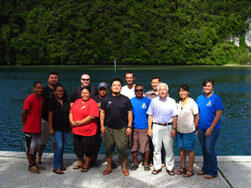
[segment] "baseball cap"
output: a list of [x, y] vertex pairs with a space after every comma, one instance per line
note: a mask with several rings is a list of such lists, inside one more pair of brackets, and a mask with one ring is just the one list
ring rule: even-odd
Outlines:
[[105, 82], [100, 82], [98, 86], [98, 89], [103, 88], [108, 89], [108, 84]]

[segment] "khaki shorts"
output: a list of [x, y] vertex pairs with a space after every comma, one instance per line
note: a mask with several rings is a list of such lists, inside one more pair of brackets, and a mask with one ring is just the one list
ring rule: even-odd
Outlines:
[[118, 149], [118, 155], [121, 160], [124, 160], [128, 158], [128, 137], [126, 134], [126, 128], [119, 129], [115, 129], [107, 127], [106, 126], [106, 131], [104, 139], [105, 149], [105, 157], [107, 158], [112, 157], [114, 150], [115, 145]]
[[147, 135], [147, 129], [134, 129], [133, 138], [133, 146], [131, 150], [132, 152], [136, 152], [138, 149], [139, 148], [140, 148], [140, 152], [143, 153], [148, 152], [149, 150], [149, 137]]
[[[46, 145], [48, 143], [50, 138], [49, 125], [48, 121], [45, 121], [43, 118], [41, 121], [41, 127], [42, 131], [41, 142], [40, 144], [42, 145]], [[53, 143], [55, 142], [54, 139], [53, 135], [51, 138], [51, 139]]]

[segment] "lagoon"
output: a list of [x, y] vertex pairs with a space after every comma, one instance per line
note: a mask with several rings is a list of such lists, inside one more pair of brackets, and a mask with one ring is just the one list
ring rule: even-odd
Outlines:
[[[111, 66], [17, 66], [15, 67], [0, 67], [0, 84], [1, 88], [0, 97], [0, 150], [5, 151], [25, 151], [24, 136], [22, 131], [21, 114], [24, 99], [32, 92], [32, 85], [35, 80], [41, 80], [46, 86], [48, 72], [56, 70], [59, 74], [59, 82], [63, 84], [66, 89], [69, 97], [74, 88], [80, 85], [80, 77], [82, 73], [90, 73], [92, 85], [97, 86], [99, 82], [104, 81], [108, 82], [114, 77], [124, 78], [125, 70], [134, 70], [136, 77], [136, 83], [141, 83], [145, 85], [145, 91], [150, 90], [150, 85], [151, 77], [156, 76], [160, 76], [163, 82], [167, 83], [169, 87], [169, 93], [172, 98], [178, 101], [178, 88], [180, 84], [187, 83], [190, 87], [190, 96], [195, 99], [202, 93], [202, 80], [208, 77], [214, 78], [216, 82], [215, 87], [215, 92], [222, 98], [224, 109], [222, 119], [222, 127], [220, 136], [216, 146], [217, 155], [251, 155], [251, 122], [250, 118], [251, 114], [251, 67], [230, 67], [208, 66], [118, 66], [116, 73]], [[66, 144], [65, 152], [73, 154], [71, 134]], [[196, 155], [201, 155], [200, 145], [197, 139], [195, 150]], [[174, 149], [176, 156], [180, 152], [174, 143]], [[47, 152], [51, 152], [51, 142], [47, 148]], [[100, 152], [103, 153], [103, 145]]]

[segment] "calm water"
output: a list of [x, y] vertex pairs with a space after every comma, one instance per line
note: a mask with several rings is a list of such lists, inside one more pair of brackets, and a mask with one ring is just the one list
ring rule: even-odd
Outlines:
[[[220, 137], [217, 144], [217, 151], [218, 155], [251, 155], [251, 137], [250, 133], [251, 122], [250, 118], [251, 112], [251, 68], [207, 67], [184, 67], [178, 66], [166, 67], [163, 66], [159, 67], [139, 67], [129, 68], [134, 71], [136, 76], [136, 83], [144, 83], [146, 90], [150, 90], [150, 81], [153, 76], [160, 76], [164, 82], [168, 83], [170, 90], [170, 96], [178, 100], [178, 94], [177, 89], [180, 84], [185, 83], [189, 84], [190, 88], [190, 96], [195, 99], [202, 93], [202, 80], [207, 77], [211, 77], [215, 79], [216, 83], [215, 87], [215, 91], [222, 99], [225, 108], [222, 117], [222, 128]], [[0, 99], [0, 150], [24, 151], [24, 136], [22, 131], [21, 116], [22, 107], [24, 99], [32, 92], [32, 84], [34, 80], [41, 80], [46, 86], [47, 82], [47, 75], [49, 71], [57, 71], [59, 74], [60, 81], [65, 87], [69, 96], [74, 88], [80, 85], [79, 79], [81, 74], [85, 72], [90, 74], [92, 79], [92, 85], [97, 86], [100, 81], [108, 81], [115, 76], [123, 78], [126, 67], [121, 67], [115, 74], [112, 68], [92, 67], [81, 67], [77, 66], [73, 67], [57, 67], [52, 67], [0, 67], [0, 84], [1, 88]], [[66, 152], [73, 153], [71, 135], [69, 135], [66, 148]], [[197, 155], [201, 155], [198, 139], [195, 150]], [[175, 154], [178, 155], [178, 148], [174, 145]], [[46, 150], [51, 152], [51, 142]], [[103, 145], [100, 152], [103, 153]]]

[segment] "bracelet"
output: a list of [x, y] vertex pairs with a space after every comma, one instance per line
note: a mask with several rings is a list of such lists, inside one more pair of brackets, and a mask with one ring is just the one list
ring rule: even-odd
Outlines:
[[131, 126], [126, 127], [132, 129], [132, 126]]
[[171, 128], [175, 130], [177, 129], [175, 128]]

